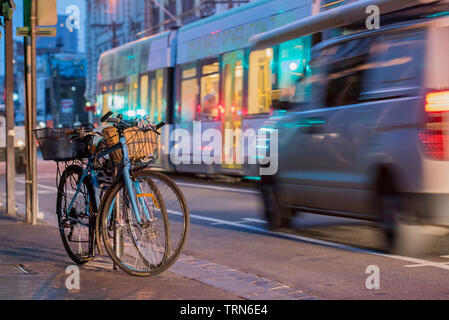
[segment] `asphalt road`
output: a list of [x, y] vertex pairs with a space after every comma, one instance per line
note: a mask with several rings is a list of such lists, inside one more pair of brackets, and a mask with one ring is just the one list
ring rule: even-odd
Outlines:
[[[253, 297], [274, 299], [293, 298], [349, 299], [449, 299], [449, 236], [437, 235], [436, 230], [427, 228], [407, 228], [407, 251], [402, 255], [391, 255], [384, 253], [384, 243], [380, 232], [375, 226], [357, 221], [302, 213], [295, 218], [291, 229], [274, 233], [267, 230], [262, 214], [262, 202], [257, 189], [253, 186], [181, 177], [175, 178], [187, 198], [191, 215], [191, 229], [189, 239], [184, 251], [183, 259], [172, 267], [170, 271], [245, 298]], [[56, 181], [54, 164], [39, 160], [38, 172], [39, 207], [43, 215], [42, 221], [51, 224], [55, 223]], [[366, 271], [369, 266], [376, 266], [379, 271], [379, 289], [367, 289], [366, 282], [369, 275]], [[23, 210], [25, 178], [19, 174], [16, 179], [16, 195], [19, 211]], [[3, 203], [5, 189], [3, 163], [2, 163], [0, 192]], [[257, 290], [248, 289], [257, 286]]]

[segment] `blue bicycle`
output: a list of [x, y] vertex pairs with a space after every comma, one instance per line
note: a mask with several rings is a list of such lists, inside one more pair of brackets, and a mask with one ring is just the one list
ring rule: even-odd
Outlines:
[[[89, 126], [81, 126], [70, 131], [66, 129], [39, 129], [35, 131], [45, 160], [72, 161], [64, 170], [58, 183], [57, 209], [59, 228], [64, 246], [70, 257], [79, 265], [93, 259], [96, 246], [102, 254], [101, 238], [110, 257], [117, 266], [130, 274], [144, 276], [155, 275], [167, 269], [179, 256], [187, 237], [189, 226], [189, 215], [187, 205], [183, 194], [172, 180], [165, 175], [145, 169], [155, 156], [157, 131], [163, 124], [154, 127], [148, 122], [132, 120], [125, 121], [121, 117], [111, 118], [112, 112], [103, 116], [102, 121], [114, 124], [101, 132]], [[171, 244], [169, 220], [163, 197], [167, 199], [170, 206], [174, 203], [178, 205], [181, 218], [173, 223], [180, 231], [180, 236]], [[100, 175], [113, 177], [114, 183], [106, 183], [107, 191], [105, 195], [99, 177]], [[92, 143], [94, 136], [101, 136], [102, 140], [96, 144]], [[65, 138], [70, 133], [70, 139]], [[87, 162], [80, 161], [87, 158]]]

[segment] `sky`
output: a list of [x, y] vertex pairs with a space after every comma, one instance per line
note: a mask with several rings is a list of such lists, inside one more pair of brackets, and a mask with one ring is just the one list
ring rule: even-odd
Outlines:
[[[86, 0], [57, 0], [57, 6], [58, 14], [66, 14], [65, 12], [68, 6], [73, 5], [77, 5], [80, 9], [80, 30], [78, 30], [78, 47], [80, 52], [85, 52], [85, 32]], [[14, 29], [13, 31], [15, 40], [21, 40], [22, 37], [16, 37], [15, 32], [16, 28], [23, 26], [23, 17], [22, 13], [23, 9], [23, 0], [14, 0], [17, 8], [14, 13], [13, 18]], [[4, 35], [0, 39], [0, 75], [4, 75]], [[0, 28], [2, 33], [4, 33], [3, 28]]]

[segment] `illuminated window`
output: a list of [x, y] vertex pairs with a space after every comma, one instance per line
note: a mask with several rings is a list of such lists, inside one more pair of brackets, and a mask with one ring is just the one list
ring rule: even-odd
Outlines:
[[143, 110], [147, 115], [149, 110], [148, 97], [148, 88], [149, 84], [148, 79], [148, 75], [143, 75], [140, 79], [140, 104], [139, 109]]
[[203, 65], [202, 69], [201, 86], [201, 119], [212, 119], [217, 117], [219, 112], [218, 108], [219, 102], [219, 65], [218, 61], [209, 64]]
[[138, 87], [137, 77], [138, 76], [134, 75], [132, 76], [128, 76], [128, 82], [127, 95], [128, 93], [127, 107], [128, 111], [131, 110], [135, 111], [137, 109]]
[[236, 51], [223, 55], [223, 76], [224, 74], [223, 83], [223, 106], [225, 115], [234, 114], [240, 115], [242, 111], [243, 105], [243, 62], [242, 64], [243, 56], [243, 51]]
[[122, 110], [125, 106], [125, 97], [124, 86], [124, 82], [117, 82], [114, 87], [114, 93], [112, 97], [111, 95], [111, 105], [113, 106], [113, 110], [114, 110], [118, 112], [123, 112], [123, 110]]
[[184, 122], [192, 121], [195, 116], [195, 111], [197, 103], [198, 91], [197, 75], [196, 66], [189, 65], [183, 68], [182, 72], [181, 93], [181, 99], [180, 103], [181, 113], [181, 121]]
[[311, 37], [304, 37], [302, 38], [296, 39], [283, 43], [279, 45], [279, 61], [278, 65], [279, 69], [278, 76], [279, 74], [279, 80], [280, 98], [286, 97], [290, 98], [293, 96], [296, 83], [305, 77], [309, 68], [308, 64], [310, 57]]
[[270, 48], [267, 49], [254, 51], [250, 53], [249, 76], [248, 108], [248, 114], [256, 114], [269, 112], [271, 102], [272, 80], [272, 70], [271, 65], [273, 57], [273, 50]]
[[160, 69], [155, 72], [153, 77], [151, 81], [151, 85], [150, 110], [149, 115], [150, 119], [155, 122], [159, 122], [165, 120], [166, 100], [164, 88], [164, 73], [162, 69]]

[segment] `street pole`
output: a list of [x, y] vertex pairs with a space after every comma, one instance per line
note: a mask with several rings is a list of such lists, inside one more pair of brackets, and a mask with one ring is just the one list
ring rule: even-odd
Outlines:
[[37, 196], [36, 173], [36, 146], [33, 131], [35, 129], [36, 115], [36, 67], [35, 63], [36, 59], [36, 27], [37, 1], [35, 0], [31, 0], [30, 21], [30, 36], [24, 38], [25, 46], [25, 57], [26, 65], [25, 69], [26, 75], [26, 111], [25, 115], [26, 143], [26, 191], [26, 222], [35, 225], [37, 220]]
[[14, 85], [13, 54], [13, 33], [12, 18], [8, 19], [4, 18], [5, 29], [4, 27], [5, 33], [5, 114], [6, 122], [5, 126], [6, 148], [6, 181], [7, 215], [14, 216], [16, 215], [15, 204], [15, 154], [14, 137], [15, 133], [14, 128], [14, 103], [13, 99]]

